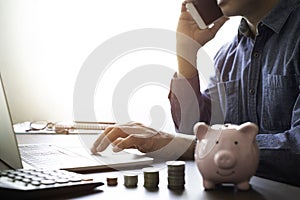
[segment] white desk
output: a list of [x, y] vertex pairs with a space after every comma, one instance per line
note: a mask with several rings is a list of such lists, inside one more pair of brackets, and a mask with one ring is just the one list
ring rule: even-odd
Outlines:
[[[73, 198], [71, 199], [103, 199], [107, 200], [112, 199], [128, 200], [143, 199], [157, 199], [164, 200], [171, 199], [198, 200], [202, 199], [209, 200], [228, 200], [236, 199], [241, 200], [280, 200], [284, 199], [291, 200], [298, 200], [300, 196], [300, 188], [280, 183], [257, 177], [252, 177], [250, 183], [252, 186], [252, 190], [246, 192], [236, 191], [231, 186], [219, 188], [213, 191], [205, 191], [202, 185], [202, 178], [194, 162], [192, 161], [186, 161], [185, 176], [185, 190], [177, 192], [167, 189], [167, 169], [165, 163], [155, 163], [154, 166], [160, 168], [159, 175], [160, 180], [159, 185], [159, 189], [156, 191], [149, 191], [143, 187], [143, 174], [141, 169], [134, 169], [133, 171], [138, 173], [138, 186], [135, 188], [127, 188], [123, 185], [124, 181], [123, 175], [124, 171], [115, 171], [90, 173], [94, 178], [101, 179], [105, 184], [99, 188], [103, 191], [101, 192]], [[55, 142], [65, 144], [69, 144], [77, 138], [77, 135], [19, 135], [17, 136], [19, 143], [24, 143]], [[106, 186], [106, 177], [118, 176], [118, 186]]]

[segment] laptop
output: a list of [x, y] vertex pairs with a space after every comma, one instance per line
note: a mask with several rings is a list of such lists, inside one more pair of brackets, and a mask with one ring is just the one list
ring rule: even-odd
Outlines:
[[88, 148], [84, 143], [92, 143], [97, 135], [77, 135], [70, 135], [70, 139], [75, 136], [74, 145], [72, 142], [72, 146], [60, 146], [55, 143], [42, 143], [18, 144], [15, 132], [13, 126], [10, 112], [6, 96], [2, 79], [0, 73], [0, 151], [0, 159], [13, 169], [39, 168], [44, 169], [63, 169], [77, 172], [81, 172], [93, 170], [122, 169], [129, 167], [144, 166], [151, 164], [153, 162], [153, 158], [149, 157], [144, 154], [140, 154], [126, 151], [124, 150], [118, 153], [113, 153], [111, 145], [103, 152], [98, 155], [94, 155], [90, 153]]

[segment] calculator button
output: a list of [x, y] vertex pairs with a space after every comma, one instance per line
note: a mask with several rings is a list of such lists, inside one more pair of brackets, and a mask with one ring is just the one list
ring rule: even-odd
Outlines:
[[22, 182], [26, 183], [30, 183], [31, 181], [31, 180], [27, 178], [24, 178], [23, 177]]
[[72, 182], [79, 182], [83, 179], [76, 177], [71, 177], [70, 180]]
[[58, 183], [62, 184], [63, 183], [68, 183], [70, 181], [67, 179], [56, 179], [55, 182]]
[[44, 179], [45, 180], [41, 180], [41, 184], [47, 185], [51, 185], [56, 183], [55, 182], [54, 180], [50, 180]]
[[23, 179], [23, 177], [21, 176], [15, 176], [14, 179], [18, 181], [22, 181]]
[[35, 186], [40, 186], [41, 184], [41, 182], [39, 181], [31, 181], [31, 184]]

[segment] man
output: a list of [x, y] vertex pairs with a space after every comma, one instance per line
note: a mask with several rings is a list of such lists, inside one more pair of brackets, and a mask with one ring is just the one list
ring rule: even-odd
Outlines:
[[[197, 52], [199, 48], [212, 39], [228, 18], [224, 16], [216, 22], [212, 28], [200, 30], [187, 11], [185, 6], [186, 2], [183, 3], [177, 30], [178, 73], [174, 77], [171, 83], [171, 91], [169, 97], [171, 105], [173, 119], [177, 130], [180, 134], [176, 135], [159, 132], [143, 125], [134, 123], [108, 128], [95, 142], [91, 152], [103, 151], [112, 142], [115, 152], [127, 148], [136, 148], [144, 152], [155, 152], [157, 156], [171, 155], [175, 157], [180, 154], [179, 147], [184, 150], [180, 158], [193, 158], [194, 142], [194, 136], [187, 134], [192, 134], [194, 124], [199, 121], [203, 121], [209, 124], [220, 123], [240, 124], [247, 121], [257, 124], [260, 128], [257, 139], [260, 149], [260, 163], [256, 175], [295, 185], [300, 186], [300, 97], [299, 93], [300, 87], [300, 39], [299, 35], [300, 27], [300, 0], [218, 0], [218, 4], [225, 16], [243, 16], [238, 32], [233, 41], [223, 46], [216, 55], [214, 60], [216, 75], [212, 78], [208, 89], [201, 93], [196, 62]], [[181, 35], [189, 36], [200, 45], [198, 46], [185, 39]]]

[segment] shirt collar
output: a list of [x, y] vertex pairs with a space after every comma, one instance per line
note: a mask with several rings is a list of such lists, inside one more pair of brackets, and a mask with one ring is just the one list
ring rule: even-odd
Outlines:
[[267, 16], [262, 19], [262, 23], [267, 26], [274, 31], [274, 32], [279, 33], [282, 28], [286, 22], [291, 13], [297, 8], [300, 2], [299, 0], [281, 0], [270, 12]]
[[[300, 1], [298, 0], [281, 0], [262, 20], [261, 24], [262, 24], [268, 27], [276, 33], [279, 33], [282, 28], [290, 15], [300, 3]], [[239, 38], [242, 36], [250, 37], [254, 36], [250, 29], [246, 20], [242, 18], [239, 28]]]
[[242, 36], [244, 36], [252, 38], [253, 34], [252, 31], [251, 31], [249, 26], [247, 22], [244, 18], [242, 18], [239, 26], [239, 38]]

